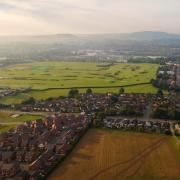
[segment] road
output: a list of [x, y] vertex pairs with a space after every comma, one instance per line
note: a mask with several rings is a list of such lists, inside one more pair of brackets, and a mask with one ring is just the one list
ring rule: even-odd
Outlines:
[[180, 149], [180, 141], [175, 134], [174, 127], [173, 129], [173, 124], [174, 123], [170, 122], [170, 127], [173, 138], [174, 138], [177, 145], [177, 147], [179, 147]]

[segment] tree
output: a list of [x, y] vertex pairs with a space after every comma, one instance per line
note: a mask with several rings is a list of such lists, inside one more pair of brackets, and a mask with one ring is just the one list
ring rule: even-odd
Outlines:
[[50, 97], [45, 100], [50, 101], [51, 101], [55, 98], [52, 97]]
[[123, 87], [122, 86], [119, 90], [119, 94], [123, 94], [125, 91]]
[[118, 102], [118, 96], [114, 94], [114, 95], [111, 96], [111, 100], [113, 104], [114, 103]]
[[92, 94], [93, 93], [91, 88], [89, 88], [86, 90], [86, 94]]
[[158, 107], [153, 113], [153, 117], [155, 118], [168, 119], [169, 117], [167, 108], [162, 107]]
[[22, 102], [22, 104], [31, 104], [32, 105], [36, 103], [36, 100], [32, 97], [30, 97], [30, 98]]
[[78, 89], [70, 89], [69, 92], [69, 96], [70, 98], [74, 98], [78, 96], [79, 92]]
[[157, 96], [162, 97], [163, 97], [163, 93], [162, 89], [159, 89], [157, 93]]

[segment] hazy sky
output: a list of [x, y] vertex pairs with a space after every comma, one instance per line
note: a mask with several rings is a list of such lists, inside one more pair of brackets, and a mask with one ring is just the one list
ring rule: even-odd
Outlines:
[[26, 35], [37, 34], [70, 33], [115, 33], [141, 31], [162, 31], [180, 33], [180, 0], [0, 0], [0, 35], [18, 35], [22, 34]]

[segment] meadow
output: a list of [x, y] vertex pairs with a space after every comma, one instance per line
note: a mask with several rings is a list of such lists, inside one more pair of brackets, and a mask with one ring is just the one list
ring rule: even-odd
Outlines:
[[90, 129], [87, 133], [81, 140], [79, 144], [75, 147], [71, 154], [55, 169], [48, 179], [51, 180], [59, 180], [57, 179], [66, 180], [103, 180], [117, 180], [124, 179], [145, 180], [143, 179], [149, 180], [156, 179], [173, 180], [180, 179], [180, 164], [179, 153], [177, 149], [173, 144], [173, 137], [161, 135], [149, 134], [144, 134], [129, 132], [122, 132], [110, 130], [94, 129]]
[[[7, 104], [14, 103], [18, 103], [25, 99], [29, 97], [34, 97], [38, 99], [46, 99], [49, 97], [67, 96], [69, 90], [62, 88], [81, 87], [85, 87], [78, 90], [81, 92], [85, 92], [87, 87], [94, 87], [92, 92], [99, 93], [103, 93], [112, 92], [117, 93], [119, 88], [113, 86], [124, 86], [134, 84], [149, 83], [151, 79], [155, 77], [157, 69], [159, 66], [155, 64], [110, 64], [106, 63], [72, 62], [46, 62], [39, 62], [29, 63], [23, 64], [13, 65], [0, 69], [0, 87], [8, 87], [12, 88], [27, 87], [31, 87], [33, 91], [26, 93], [22, 93], [15, 96], [2, 98], [0, 102]], [[141, 85], [126, 87], [125, 90], [128, 93], [156, 93], [157, 89], [150, 84]], [[61, 88], [59, 89], [48, 89], [50, 88]], [[100, 89], [97, 87], [107, 87]]]

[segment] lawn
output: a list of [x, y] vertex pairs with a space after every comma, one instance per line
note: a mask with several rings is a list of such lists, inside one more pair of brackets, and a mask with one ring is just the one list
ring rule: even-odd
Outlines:
[[[26, 99], [30, 97], [34, 97], [37, 99], [46, 99], [49, 97], [67, 96], [69, 90], [46, 90], [49, 88], [62, 88], [81, 87], [85, 87], [122, 86], [133, 84], [144, 83], [148, 83], [153, 78], [155, 78], [156, 71], [159, 66], [155, 64], [109, 64], [105, 63], [69, 62], [36, 62], [32, 63], [21, 64], [9, 66], [0, 70], [0, 81], [1, 87], [9, 87], [13, 88], [24, 87], [31, 87], [33, 91], [26, 93], [22, 93], [15, 96], [10, 96], [0, 99], [0, 103], [9, 104], [19, 103]], [[157, 89], [150, 84], [145, 85], [141, 85], [128, 87], [125, 88], [125, 92], [130, 93], [156, 93]], [[110, 92], [117, 93], [120, 88], [103, 88], [101, 89], [93, 88], [93, 93], [105, 93]], [[86, 88], [78, 90], [81, 92], [85, 92]]]
[[129, 132], [122, 132], [109, 130], [91, 129], [82, 139], [72, 152], [55, 170], [48, 178], [50, 180], [59, 180], [57, 179], [66, 180], [99, 180], [130, 179], [139, 180], [166, 179], [164, 180], [180, 179], [180, 163], [177, 158], [176, 153], [178, 152], [173, 148], [171, 143], [172, 137], [165, 136], [161, 135], [149, 134], [144, 134]]

